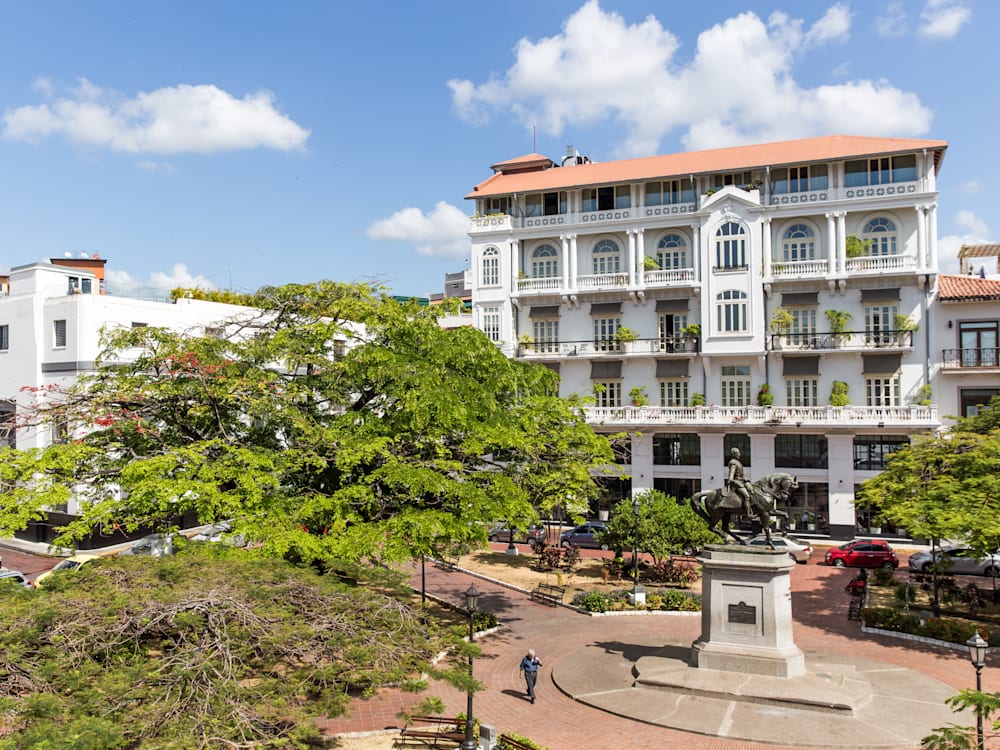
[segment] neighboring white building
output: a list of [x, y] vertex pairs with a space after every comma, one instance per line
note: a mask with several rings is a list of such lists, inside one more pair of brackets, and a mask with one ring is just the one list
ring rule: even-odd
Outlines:
[[[957, 345], [953, 335], [932, 321], [938, 270], [937, 177], [947, 146], [944, 141], [836, 136], [592, 164], [571, 148], [560, 166], [538, 153], [493, 165], [494, 174], [474, 188], [475, 213], [470, 231], [474, 323], [511, 355], [550, 366], [561, 374], [561, 394], [596, 395], [587, 419], [598, 431], [628, 433], [629, 448], [621, 453], [632, 479], [610, 489], [599, 511], [620, 496], [653, 487], [681, 497], [723, 485], [730, 448], [739, 447], [750, 478], [781, 470], [797, 475], [801, 486], [787, 508], [798, 526], [836, 538], [900, 530], [870, 528], [866, 510], [854, 508], [855, 487], [884, 467], [885, 457], [916, 434], [942, 427], [941, 414], [957, 414], [959, 397], [940, 353]], [[830, 405], [835, 384], [846, 385], [846, 406]], [[789, 314], [787, 330], [771, 327], [779, 307]], [[769, 385], [773, 406], [757, 406], [763, 384]], [[633, 388], [648, 396], [649, 405], [632, 406]]]
[[[225, 335], [225, 323], [249, 308], [194, 299], [180, 299], [175, 302], [132, 298], [106, 293], [103, 258], [56, 259], [14, 267], [5, 280], [4, 293], [0, 298], [0, 409], [6, 429], [1, 430], [4, 443], [23, 449], [44, 447], [66, 436], [53, 434], [59, 427], [44, 431], [31, 427], [15, 428], [18, 413], [27, 413], [42, 399], [47, 397], [46, 387], [68, 387], [79, 373], [92, 371], [100, 350], [100, 333], [104, 328], [154, 326], [201, 335]], [[77, 511], [73, 502], [65, 510], [70, 516]]]

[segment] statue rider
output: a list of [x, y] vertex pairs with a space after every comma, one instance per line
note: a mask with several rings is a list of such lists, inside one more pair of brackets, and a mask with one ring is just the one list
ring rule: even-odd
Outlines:
[[728, 463], [728, 476], [726, 482], [726, 488], [736, 494], [741, 499], [744, 514], [751, 518], [754, 514], [750, 502], [750, 489], [745, 478], [742, 462], [740, 460], [740, 452], [738, 448], [732, 448], [731, 453], [731, 457]]

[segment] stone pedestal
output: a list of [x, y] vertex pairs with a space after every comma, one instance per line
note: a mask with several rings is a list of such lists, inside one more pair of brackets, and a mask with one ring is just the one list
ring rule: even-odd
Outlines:
[[790, 570], [796, 565], [785, 552], [735, 545], [709, 545], [699, 557], [703, 565], [702, 606], [702, 634], [692, 645], [691, 665], [700, 668], [779, 677], [796, 677], [805, 673], [804, 655], [793, 641], [791, 609]]

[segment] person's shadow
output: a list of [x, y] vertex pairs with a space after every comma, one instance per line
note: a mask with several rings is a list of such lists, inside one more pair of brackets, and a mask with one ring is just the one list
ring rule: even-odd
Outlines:
[[502, 694], [520, 699], [526, 701], [530, 700], [524, 691], [519, 691], [512, 689], [506, 689], [502, 690]]

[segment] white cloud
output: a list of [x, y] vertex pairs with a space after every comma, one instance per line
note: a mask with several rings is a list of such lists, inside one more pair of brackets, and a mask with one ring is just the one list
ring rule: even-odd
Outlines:
[[922, 36], [934, 39], [950, 39], [956, 36], [962, 27], [971, 20], [972, 14], [971, 10], [963, 0], [928, 0], [920, 15], [921, 22], [918, 28], [918, 33]]
[[966, 194], [977, 194], [983, 192], [984, 186], [978, 179], [972, 179], [959, 184], [955, 188], [955, 192]]
[[419, 254], [442, 257], [454, 260], [462, 260], [467, 257], [469, 249], [468, 233], [469, 225], [468, 216], [458, 208], [442, 201], [436, 204], [432, 212], [425, 214], [418, 208], [406, 208], [394, 213], [389, 217], [375, 222], [365, 232], [372, 239], [406, 242], [412, 244]]
[[176, 263], [169, 272], [159, 271], [150, 273], [148, 280], [144, 281], [138, 280], [125, 271], [114, 269], [108, 269], [106, 275], [109, 286], [121, 288], [150, 287], [157, 289], [168, 290], [178, 287], [210, 289], [216, 289], [217, 285], [209, 279], [201, 275], [191, 275], [185, 263]]
[[958, 252], [963, 244], [976, 244], [989, 243], [990, 230], [986, 223], [970, 210], [960, 210], [957, 214], [954, 222], [956, 233], [939, 238], [938, 245], [939, 265], [942, 273], [951, 274], [959, 274]]
[[676, 128], [684, 131], [682, 138], [687, 148], [705, 148], [843, 132], [865, 135], [916, 135], [928, 132], [932, 115], [915, 94], [905, 92], [884, 81], [857, 80], [809, 88], [797, 84], [793, 68], [796, 57], [817, 46], [848, 38], [852, 13], [844, 3], [833, 4], [814, 25], [803, 32], [804, 21], [773, 13], [765, 23], [753, 12], [744, 12], [701, 32], [691, 60], [678, 59], [679, 41], [652, 16], [629, 26], [619, 14], [603, 11], [596, 0], [590, 0], [567, 19], [558, 35], [534, 41], [522, 38], [515, 48], [515, 60], [504, 76], [477, 85], [467, 80], [450, 80], [454, 107], [461, 118], [474, 123], [486, 122], [491, 115], [513, 112], [526, 124], [534, 124], [555, 137], [567, 127], [614, 120], [625, 134], [616, 156], [644, 155], [657, 152], [661, 139]]
[[[70, 94], [36, 106], [28, 105], [7, 110], [3, 116], [3, 136], [9, 139], [36, 142], [57, 134], [74, 142], [123, 152], [166, 154], [186, 152], [208, 153], [261, 147], [285, 151], [304, 149], [310, 132], [276, 110], [273, 93], [261, 90], [238, 99], [213, 85], [182, 85], [141, 92], [129, 100], [81, 78]], [[44, 79], [35, 82], [36, 88], [51, 99], [53, 85]]]
[[902, 4], [898, 2], [894, 2], [887, 5], [882, 15], [877, 18], [875, 22], [875, 29], [878, 34], [887, 37], [900, 37], [906, 35], [909, 31], [909, 26], [907, 14]]
[[172, 175], [176, 173], [176, 170], [174, 166], [165, 162], [158, 162], [150, 160], [144, 160], [137, 163], [137, 166], [141, 169], [151, 174], [159, 174]]

